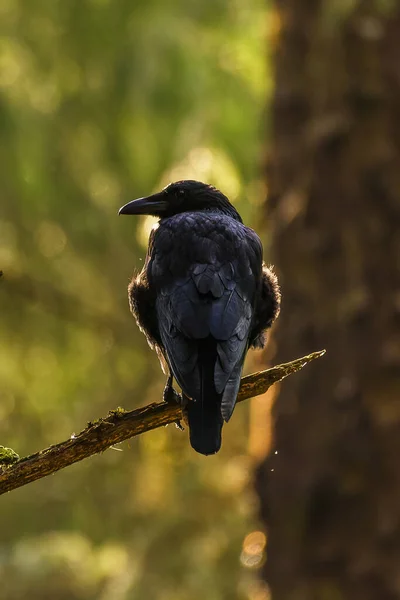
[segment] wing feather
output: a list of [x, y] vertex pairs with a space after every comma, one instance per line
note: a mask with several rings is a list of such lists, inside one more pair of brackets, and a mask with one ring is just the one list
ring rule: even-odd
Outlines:
[[[215, 343], [214, 387], [221, 400], [221, 415], [227, 421], [230, 417], [235, 405], [245, 355], [247, 351], [254, 313], [254, 302], [256, 291], [256, 283], [261, 271], [261, 245], [256, 234], [250, 236], [250, 244], [244, 235], [234, 252], [224, 253], [208, 238], [196, 239], [196, 252], [199, 259], [187, 264], [184, 271], [178, 272], [178, 255], [167, 270], [163, 267], [156, 304], [162, 344], [173, 374], [186, 395], [195, 399], [201, 397], [201, 370], [198, 363], [201, 340], [212, 339]], [[153, 276], [160, 276], [159, 264], [154, 264]]]

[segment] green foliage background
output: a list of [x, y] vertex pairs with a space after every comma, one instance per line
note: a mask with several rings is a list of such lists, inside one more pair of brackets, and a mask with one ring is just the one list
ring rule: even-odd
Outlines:
[[[0, 443], [24, 455], [61, 440], [116, 406], [129, 408], [160, 400], [164, 379], [157, 362], [128, 312], [126, 288], [133, 269], [140, 268], [150, 221], [116, 217], [118, 207], [130, 199], [151, 192], [175, 178], [197, 178], [219, 185], [235, 202], [247, 223], [253, 220], [264, 191], [260, 182], [261, 144], [266, 134], [263, 113], [270, 87], [265, 40], [270, 15], [262, 0], [216, 0], [212, 2], [161, 0], [2, 0], [0, 7], [0, 268], [5, 272], [0, 284]], [[254, 573], [240, 564], [243, 537], [256, 528], [257, 502], [251, 487], [251, 462], [247, 455], [247, 407], [241, 406], [225, 431], [223, 451], [215, 457], [204, 458], [190, 450], [186, 434], [169, 427], [143, 436], [106, 453], [0, 498], [0, 574], [2, 599], [135, 600], [149, 598], [159, 600], [256, 598]]]

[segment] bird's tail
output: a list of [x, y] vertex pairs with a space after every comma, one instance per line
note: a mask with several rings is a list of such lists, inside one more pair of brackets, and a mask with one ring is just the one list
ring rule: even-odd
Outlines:
[[200, 378], [200, 390], [199, 397], [188, 401], [187, 410], [191, 446], [198, 452], [205, 455], [214, 454], [219, 451], [221, 444], [221, 436], [223, 421], [221, 410], [221, 394], [216, 393], [214, 379], [214, 373], [216, 358], [216, 350], [215, 345], [209, 345], [205, 339], [199, 349], [198, 365]]

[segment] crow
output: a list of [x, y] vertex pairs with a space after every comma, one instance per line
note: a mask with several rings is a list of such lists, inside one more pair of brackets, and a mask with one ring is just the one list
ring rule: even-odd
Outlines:
[[210, 185], [190, 179], [169, 184], [161, 192], [129, 202], [119, 210], [119, 214], [157, 216], [159, 220], [150, 233], [148, 250], [142, 271], [133, 278], [128, 288], [130, 308], [140, 329], [145, 335], [150, 346], [157, 351], [162, 366], [169, 368], [169, 374], [163, 397], [168, 401], [178, 396], [172, 386], [174, 377], [182, 391], [182, 399], [189, 427], [190, 442], [195, 451], [205, 455], [214, 454], [220, 449], [222, 425], [230, 419], [236, 403], [244, 360], [249, 347], [262, 348], [265, 344], [265, 332], [280, 313], [280, 291], [275, 273], [263, 263], [261, 241], [255, 232], [244, 225], [238, 212], [223, 193]]

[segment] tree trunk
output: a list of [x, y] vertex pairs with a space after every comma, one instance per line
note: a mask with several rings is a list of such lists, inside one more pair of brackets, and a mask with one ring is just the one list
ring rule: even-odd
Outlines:
[[278, 363], [325, 346], [327, 356], [283, 384], [274, 408], [275, 430], [273, 452], [260, 468], [257, 483], [269, 544], [264, 573], [274, 600], [382, 600], [400, 598], [400, 12], [399, 3], [387, 1], [351, 2], [304, 0], [275, 0], [279, 26], [275, 60], [276, 87], [273, 108], [273, 139], [268, 167], [268, 220], [272, 228], [272, 258], [280, 277], [283, 296], [281, 318], [277, 329]]

